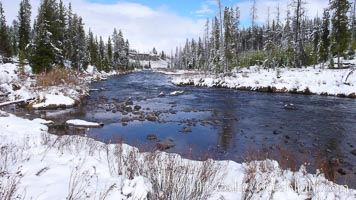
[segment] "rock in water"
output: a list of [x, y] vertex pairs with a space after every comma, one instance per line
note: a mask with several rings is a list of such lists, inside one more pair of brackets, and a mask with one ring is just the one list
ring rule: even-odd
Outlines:
[[157, 136], [153, 134], [151, 134], [147, 136], [147, 139], [150, 140], [157, 140]]
[[157, 118], [155, 116], [151, 115], [149, 116], [148, 116], [145, 118], [149, 121], [153, 122], [157, 120]]
[[355, 157], [356, 155], [356, 149], [355, 149], [351, 151], [351, 155], [352, 153]]
[[168, 141], [162, 141], [164, 142], [159, 142], [156, 144], [158, 149], [161, 150], [166, 150], [171, 148], [175, 146], [176, 145], [172, 142]]
[[192, 132], [191, 128], [187, 127], [184, 127], [180, 132], [184, 133], [188, 133]]
[[134, 108], [135, 111], [137, 111], [141, 110], [142, 107], [138, 105], [135, 105]]
[[286, 104], [285, 106], [284, 104], [284, 109], [291, 110], [295, 110], [298, 108], [293, 104]]

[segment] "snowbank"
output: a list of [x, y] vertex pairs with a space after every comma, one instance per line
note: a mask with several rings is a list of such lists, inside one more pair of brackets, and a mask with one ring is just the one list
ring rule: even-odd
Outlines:
[[59, 108], [57, 107], [66, 108], [73, 107], [75, 104], [75, 100], [72, 99], [72, 98], [64, 96], [65, 95], [59, 95], [45, 94], [45, 96], [43, 98], [43, 102], [33, 104], [32, 107], [36, 109], [53, 108]]
[[0, 171], [0, 190], [4, 195], [13, 187], [13, 195], [22, 199], [104, 199], [129, 200], [152, 199], [208, 199], [212, 200], [225, 199], [309, 199], [356, 199], [356, 191], [327, 181], [321, 174], [307, 174], [303, 166], [299, 172], [293, 172], [281, 169], [277, 162], [269, 160], [244, 164], [240, 164], [230, 161], [194, 161], [183, 159], [178, 155], [159, 152], [140, 153], [137, 149], [124, 144], [109, 145], [98, 142], [92, 139], [78, 136], [56, 136], [48, 134], [47, 121], [41, 119], [31, 120], [23, 119], [7, 113], [0, 111]]
[[95, 67], [89, 65], [84, 77], [82, 74], [77, 75], [77, 83], [70, 83], [64, 82], [54, 86], [40, 86], [36, 85], [36, 80], [34, 75], [32, 74], [30, 66], [26, 65], [24, 68], [24, 73], [20, 73], [19, 67], [15, 64], [7, 63], [9, 64], [0, 64], [0, 103], [7, 102], [14, 102], [18, 100], [36, 99], [30, 102], [32, 108], [39, 109], [52, 109], [73, 107], [76, 103], [80, 102], [81, 98], [89, 94], [88, 82], [99, 80], [104, 80], [111, 76], [120, 74], [119, 72], [113, 71], [108, 73], [104, 72], [98, 72]]
[[[313, 67], [293, 69], [283, 68], [274, 70], [262, 69], [256, 66], [249, 69], [243, 69], [233, 73], [229, 74], [229, 76], [205, 74], [185, 74], [173, 78], [172, 83], [179, 85], [190, 85], [210, 87], [220, 87], [245, 90], [249, 90], [267, 92], [286, 92], [311, 94], [328, 95], [346, 97], [356, 98], [356, 73], [350, 73], [350, 69], [320, 69], [320, 67], [313, 68]], [[346, 81], [346, 76], [348, 77]]]
[[73, 120], [69, 120], [65, 122], [67, 123], [65, 124], [73, 126], [82, 127], [94, 128], [103, 127], [103, 124], [99, 123], [89, 122], [84, 120], [74, 119]]

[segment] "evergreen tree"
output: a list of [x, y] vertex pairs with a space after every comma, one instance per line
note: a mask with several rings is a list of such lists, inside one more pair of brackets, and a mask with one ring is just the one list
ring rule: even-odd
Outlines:
[[348, 18], [347, 13], [350, 7], [350, 3], [346, 0], [331, 0], [330, 3], [330, 7], [334, 12], [331, 20], [332, 24], [332, 51], [334, 56], [336, 55], [338, 59], [338, 67], [342, 67], [341, 66], [340, 58], [343, 54], [348, 48], [350, 40], [350, 36], [351, 36], [350, 32], [348, 29]]
[[330, 38], [330, 29], [329, 31], [330, 25], [330, 16], [329, 11], [328, 9], [324, 9], [322, 22], [321, 29], [321, 35], [319, 47], [319, 60], [324, 63], [328, 60], [329, 56]]
[[11, 34], [9, 34], [11, 38], [10, 37], [11, 45], [11, 51], [13, 55], [18, 55], [18, 39], [19, 41], [18, 36], [19, 26], [17, 21], [15, 20], [13, 20], [12, 26], [10, 28], [9, 33]]
[[19, 22], [18, 37], [19, 38], [18, 45], [19, 51], [26, 53], [25, 49], [30, 42], [31, 38], [31, 5], [29, 1], [30, 0], [22, 0], [20, 4], [20, 7], [18, 15], [18, 24]]
[[110, 67], [112, 65], [113, 53], [112, 46], [111, 37], [108, 38], [107, 49], [107, 56]]
[[54, 64], [60, 64], [62, 50], [57, 47], [57, 46], [61, 41], [58, 40], [58, 34], [59, 29], [58, 20], [58, 5], [55, 0], [42, 0], [36, 22], [35, 31], [34, 42], [32, 46], [32, 52], [30, 57], [30, 61], [32, 68], [33, 72], [38, 73], [51, 70]]
[[2, 4], [0, 1], [0, 55], [7, 57], [11, 57], [12, 55], [11, 49], [10, 38], [8, 32], [9, 32], [8, 27], [6, 23], [6, 20]]
[[224, 12], [224, 44], [225, 42], [224, 49], [224, 53], [225, 61], [224, 72], [228, 71], [227, 70], [227, 66], [231, 66], [233, 58], [233, 54], [232, 49], [234, 41], [233, 40], [233, 26], [232, 28], [233, 23], [232, 19], [233, 14], [232, 11], [234, 11], [229, 9], [231, 8], [225, 7]]

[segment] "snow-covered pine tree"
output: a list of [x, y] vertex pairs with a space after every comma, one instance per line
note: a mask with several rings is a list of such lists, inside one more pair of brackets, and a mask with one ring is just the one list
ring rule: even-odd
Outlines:
[[13, 55], [18, 55], [18, 39], [19, 41], [18, 37], [19, 25], [17, 20], [13, 20], [12, 26], [9, 28], [9, 32], [11, 47], [11, 51]]
[[38, 73], [51, 70], [54, 64], [62, 64], [63, 55], [62, 54], [62, 49], [58, 48], [61, 46], [62, 41], [58, 40], [60, 39], [59, 35], [60, 35], [59, 31], [61, 31], [59, 23], [58, 5], [56, 0], [42, 0], [41, 3], [36, 21], [35, 31], [34, 32], [35, 36], [32, 45], [32, 49], [31, 54], [29, 57], [30, 62], [33, 72]]
[[25, 58], [27, 55], [25, 49], [30, 42], [31, 40], [31, 5], [29, 1], [30, 0], [22, 0], [20, 3], [20, 7], [18, 15], [18, 24], [19, 22], [18, 37], [19, 38], [18, 45], [19, 51], [24, 54]]
[[233, 61], [233, 56], [234, 56], [232, 48], [233, 48], [234, 41], [233, 36], [233, 10], [229, 10], [231, 9], [229, 7], [225, 7], [224, 12], [224, 55], [225, 61], [224, 72], [227, 72], [228, 68], [232, 67]]
[[211, 56], [212, 54], [212, 63], [214, 66], [215, 71], [216, 73], [220, 73], [223, 71], [222, 58], [221, 46], [220, 39], [221, 35], [220, 34], [220, 26], [219, 21], [217, 17], [215, 17], [213, 22], [214, 22], [212, 27], [213, 27], [212, 33], [213, 33], [212, 37], [214, 42], [214, 47]]
[[1, 0], [0, 2], [0, 56], [11, 57], [12, 54], [11, 49], [10, 38], [8, 34], [8, 25], [7, 27], [5, 15], [3, 8]]
[[291, 24], [291, 19], [290, 12], [289, 8], [287, 8], [286, 21], [283, 29], [282, 36], [282, 40], [281, 42], [283, 51], [286, 52], [285, 66], [290, 67], [292, 66], [293, 54], [294, 54], [293, 41], [292, 31]]
[[113, 53], [112, 44], [111, 37], [109, 36], [107, 44], [107, 57], [110, 68], [112, 66], [113, 58]]
[[237, 5], [234, 12], [232, 12], [234, 8], [231, 8], [232, 18], [232, 45], [231, 45], [233, 56], [232, 62], [230, 68], [238, 66], [239, 58], [240, 47], [239, 42], [240, 35], [239, 37], [240, 16], [240, 10], [238, 6]]
[[320, 60], [323, 64], [324, 63], [328, 60], [329, 56], [330, 38], [330, 14], [328, 9], [324, 9], [322, 22], [321, 29], [321, 34], [319, 48], [319, 62]]
[[343, 55], [348, 48], [351, 34], [348, 28], [348, 18], [347, 14], [350, 8], [350, 4], [348, 0], [330, 0], [330, 9], [332, 9], [333, 13], [331, 20], [332, 24], [332, 31], [331, 35], [332, 41], [332, 52], [334, 56], [337, 56], [338, 60], [338, 67], [341, 67], [340, 57], [343, 56]]

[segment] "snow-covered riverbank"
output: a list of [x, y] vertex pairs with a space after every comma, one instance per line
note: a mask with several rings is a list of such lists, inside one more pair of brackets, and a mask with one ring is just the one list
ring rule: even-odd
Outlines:
[[[0, 64], [0, 103], [22, 100], [31, 100], [29, 105], [33, 108], [38, 109], [65, 108], [72, 107], [80, 101], [82, 97], [89, 95], [89, 89], [88, 84], [93, 81], [104, 80], [111, 76], [118, 75], [121, 73], [115, 71], [107, 73], [105, 72], [98, 72], [94, 67], [90, 66], [84, 74], [75, 73], [70, 75], [75, 79], [75, 82], [67, 82], [64, 80], [56, 85], [42, 86], [38, 84], [38, 80], [36, 81], [35, 75], [32, 74], [31, 69], [27, 64], [22, 73], [17, 64], [6, 63], [8, 64]], [[73, 73], [72, 71], [67, 73]], [[41, 75], [39, 75], [40, 79]]]
[[165, 199], [241, 199], [248, 197], [255, 199], [356, 199], [356, 191], [340, 186], [328, 181], [320, 174], [315, 175], [306, 173], [303, 167], [298, 173], [280, 169], [276, 161], [252, 162], [248, 164], [240, 164], [230, 161], [194, 161], [183, 159], [178, 155], [158, 152], [140, 153], [137, 149], [124, 144], [108, 145], [80, 136], [55, 136], [48, 133], [47, 121], [40, 119], [30, 120], [19, 118], [13, 115], [0, 111], [0, 137], [1, 141], [0, 184], [0, 199], [6, 195], [12, 195], [10, 199], [17, 197], [27, 199], [136, 199], [157, 199], [159, 195]]
[[310, 94], [327, 95], [345, 97], [356, 98], [356, 74], [350, 69], [320, 69], [320, 67], [313, 68], [313, 67], [294, 69], [283, 68], [274, 70], [260, 68], [255, 66], [248, 69], [242, 69], [227, 75], [217, 75], [187, 72], [173, 78], [172, 83], [182, 86], [186, 85], [190, 85], [208, 87], [218, 87], [235, 89], [257, 91], [266, 92], [285, 93], [289, 92], [294, 93]]

